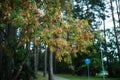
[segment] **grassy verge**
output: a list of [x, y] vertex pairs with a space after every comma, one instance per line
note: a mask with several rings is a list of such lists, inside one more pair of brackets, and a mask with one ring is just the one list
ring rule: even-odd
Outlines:
[[[57, 74], [57, 76], [60, 76], [66, 78], [70, 80], [102, 80], [102, 78], [94, 77], [90, 77], [89, 79], [86, 77], [75, 76], [68, 74]], [[105, 80], [120, 80], [120, 78], [105, 78]]]
[[44, 77], [40, 75], [38, 75], [37, 80], [48, 80], [47, 77]]

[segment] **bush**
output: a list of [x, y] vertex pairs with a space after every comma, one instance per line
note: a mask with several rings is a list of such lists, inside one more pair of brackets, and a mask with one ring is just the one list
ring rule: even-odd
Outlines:
[[120, 64], [118, 63], [113, 63], [115, 64], [111, 64], [109, 67], [109, 76], [112, 77], [120, 77]]
[[70, 64], [63, 62], [57, 62], [56, 67], [56, 72], [54, 73], [70, 73], [74, 70], [72, 70], [72, 66]]

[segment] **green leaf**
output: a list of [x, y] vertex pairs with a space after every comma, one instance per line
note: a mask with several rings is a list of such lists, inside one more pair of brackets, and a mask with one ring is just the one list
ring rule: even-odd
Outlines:
[[1, 25], [0, 23], [0, 28], [5, 28], [6, 26], [3, 22]]
[[14, 11], [13, 14], [12, 12], [10, 16], [12, 19], [17, 17], [17, 15]]

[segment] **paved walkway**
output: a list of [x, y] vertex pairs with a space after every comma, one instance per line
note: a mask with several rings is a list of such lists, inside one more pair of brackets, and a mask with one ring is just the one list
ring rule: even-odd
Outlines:
[[[61, 77], [54, 75], [54, 80], [70, 80], [62, 77]], [[40, 72], [39, 70], [38, 74], [43, 75], [43, 72]], [[47, 76], [48, 78], [48, 73]]]
[[70, 79], [62, 78], [64, 77], [54, 76], [54, 80], [68, 80]]

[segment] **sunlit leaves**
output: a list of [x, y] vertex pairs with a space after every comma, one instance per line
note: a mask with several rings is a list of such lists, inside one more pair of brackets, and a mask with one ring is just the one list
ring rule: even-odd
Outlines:
[[56, 58], [60, 63], [63, 59], [64, 62], [70, 62], [71, 61], [71, 57], [69, 53], [64, 50], [57, 50], [56, 53]]
[[[50, 47], [50, 51], [56, 53], [56, 60], [57, 58], [60, 62], [62, 59], [66, 62], [70, 60], [70, 54], [75, 53], [76, 53], [79, 51], [85, 51], [87, 46], [91, 41], [90, 39], [92, 38], [91, 28], [89, 24], [88, 25], [88, 20], [86, 20], [74, 19], [71, 11], [71, 1], [69, 0], [42, 0], [38, 3], [37, 4], [35, 0], [15, 0], [11, 2], [10, 0], [4, 2], [5, 5], [1, 4], [0, 5], [0, 9], [2, 9], [2, 14], [4, 14], [3, 19], [4, 17], [4, 21], [8, 21], [5, 23], [9, 23], [16, 27], [20, 29], [20, 33], [21, 35], [19, 39], [19, 44], [23, 44], [23, 45], [27, 42], [32, 41], [39, 45], [41, 43], [48, 45]], [[5, 26], [1, 24], [1, 27]], [[39, 5], [39, 9], [38, 7]]]

